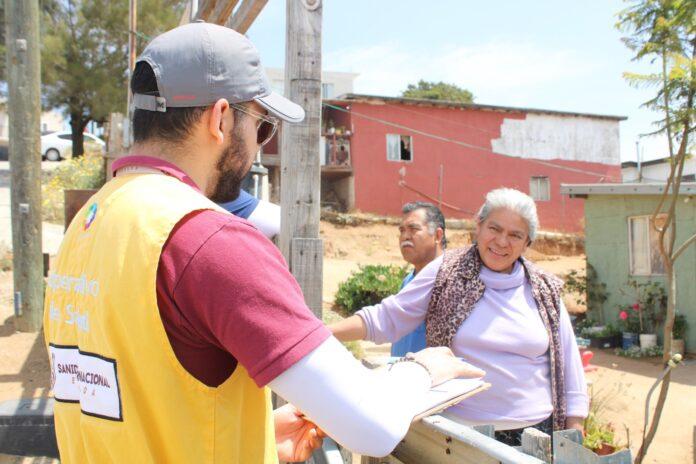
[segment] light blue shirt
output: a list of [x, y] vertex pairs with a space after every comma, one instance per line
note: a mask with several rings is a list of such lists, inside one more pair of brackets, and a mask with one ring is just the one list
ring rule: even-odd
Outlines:
[[[424, 321], [413, 331], [392, 344], [391, 349], [391, 357], [403, 357], [409, 352], [416, 352], [426, 348], [425, 323]], [[415, 276], [414, 271], [412, 271], [403, 279], [400, 290], [404, 288]]]

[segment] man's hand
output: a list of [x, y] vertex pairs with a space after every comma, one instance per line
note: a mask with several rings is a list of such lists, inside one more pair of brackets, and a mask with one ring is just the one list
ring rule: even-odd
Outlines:
[[485, 375], [484, 371], [465, 362], [454, 356], [450, 348], [446, 347], [430, 347], [415, 353], [409, 353], [405, 356], [412, 359], [425, 366], [431, 377], [432, 387], [454, 378], [479, 378]]
[[307, 460], [315, 449], [321, 448], [323, 437], [327, 436], [315, 424], [305, 418], [302, 413], [289, 403], [273, 411], [274, 412], [275, 434], [279, 461], [289, 462], [299, 462]]
[[584, 429], [583, 425], [584, 421], [584, 418], [578, 417], [567, 417], [566, 420], [566, 429], [576, 429], [580, 431], [582, 433], [584, 433]]

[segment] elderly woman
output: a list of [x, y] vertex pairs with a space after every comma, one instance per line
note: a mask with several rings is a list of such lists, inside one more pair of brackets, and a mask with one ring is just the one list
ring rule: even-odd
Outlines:
[[522, 256], [535, 237], [539, 225], [535, 203], [528, 195], [513, 189], [498, 189], [489, 192], [478, 214], [476, 244], [468, 248], [449, 251], [429, 264], [400, 292], [376, 305], [364, 308], [351, 317], [329, 328], [339, 340], [367, 339], [377, 343], [393, 342], [412, 330], [425, 319], [427, 346], [449, 346], [456, 355], [486, 371], [486, 380], [491, 383], [491, 388], [449, 409], [447, 416], [470, 425], [491, 424], [496, 427], [496, 439], [518, 446], [523, 428], [533, 426], [548, 433], [565, 428], [581, 428], [588, 411], [588, 400], [583, 370], [569, 317], [561, 297], [562, 282], [556, 277], [543, 271]]

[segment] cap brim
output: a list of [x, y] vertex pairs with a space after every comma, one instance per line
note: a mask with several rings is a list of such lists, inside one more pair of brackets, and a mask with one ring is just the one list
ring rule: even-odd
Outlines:
[[272, 91], [269, 95], [262, 97], [257, 97], [254, 100], [268, 110], [270, 114], [290, 123], [297, 123], [303, 121], [305, 116], [305, 110], [299, 105]]

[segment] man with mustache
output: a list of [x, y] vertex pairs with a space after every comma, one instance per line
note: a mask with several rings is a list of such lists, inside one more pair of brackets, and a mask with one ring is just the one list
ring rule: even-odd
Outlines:
[[[446, 247], [445, 220], [443, 215], [439, 208], [429, 202], [412, 202], [404, 205], [402, 209], [403, 216], [399, 229], [399, 241], [401, 254], [406, 262], [413, 265], [414, 269], [404, 278], [401, 288], [405, 287], [415, 276], [418, 272], [434, 259], [442, 255]], [[404, 356], [410, 352], [416, 352], [426, 348], [425, 327], [425, 321], [413, 331], [392, 344], [391, 351], [391, 356], [397, 357]]]
[[[155, 38], [140, 55], [132, 75], [134, 144], [129, 155], [114, 162], [115, 177], [87, 202], [68, 228], [46, 289], [44, 326], [52, 370], [55, 425], [61, 463], [131, 462], [273, 464], [279, 461], [304, 461], [319, 444], [324, 431], [349, 449], [365, 455], [385, 456], [400, 442], [417, 412], [417, 400], [432, 387], [457, 376], [481, 377], [484, 373], [456, 359], [449, 348], [428, 348], [383, 372], [372, 372], [363, 367], [307, 308], [300, 289], [277, 248], [251, 224], [216, 205], [235, 199], [258, 151], [274, 134], [279, 118], [291, 124], [303, 121], [303, 108], [272, 91], [255, 48], [247, 38], [226, 27], [197, 22], [176, 28]], [[295, 406], [272, 409], [270, 389]]]

